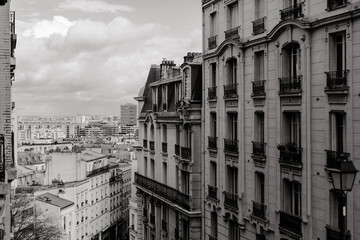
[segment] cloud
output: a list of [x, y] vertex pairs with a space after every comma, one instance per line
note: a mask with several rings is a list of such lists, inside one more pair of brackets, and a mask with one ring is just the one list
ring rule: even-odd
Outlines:
[[36, 38], [49, 37], [53, 34], [59, 34], [63, 36], [65, 36], [66, 35], [68, 30], [74, 23], [62, 16], [54, 16], [52, 20], [42, 20], [36, 23], [32, 28], [25, 31], [24, 31], [23, 35], [27, 37], [29, 36], [33, 36]]
[[63, 2], [59, 3], [59, 7], [63, 9], [76, 10], [93, 13], [101, 13], [105, 12], [116, 13], [123, 11], [128, 12], [132, 12], [133, 10], [131, 7], [124, 5], [113, 4], [102, 1], [94, 0], [66, 0]]

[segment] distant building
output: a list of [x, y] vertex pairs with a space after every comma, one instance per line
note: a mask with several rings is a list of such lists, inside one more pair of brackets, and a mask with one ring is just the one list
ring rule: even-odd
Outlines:
[[121, 123], [125, 125], [136, 125], [137, 123], [137, 105], [129, 103], [120, 106], [120, 115]]

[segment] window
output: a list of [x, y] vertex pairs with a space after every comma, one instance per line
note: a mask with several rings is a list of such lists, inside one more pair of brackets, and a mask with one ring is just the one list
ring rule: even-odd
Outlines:
[[259, 51], [255, 53], [255, 62], [254, 66], [255, 68], [254, 75], [254, 79], [255, 81], [264, 80], [264, 51]]
[[237, 84], [237, 60], [234, 58], [233, 58], [229, 60], [226, 65], [227, 69], [227, 78], [228, 84]]
[[228, 113], [228, 127], [227, 131], [229, 139], [234, 140], [234, 141], [238, 139], [237, 136], [238, 129], [237, 113]]
[[217, 117], [216, 112], [211, 112], [210, 115], [210, 134], [212, 137], [216, 137], [217, 135]]
[[151, 171], [150, 177], [153, 179], [155, 179], [155, 163], [154, 159], [150, 159], [150, 173]]
[[186, 194], [189, 194], [189, 172], [185, 171], [182, 171], [181, 169], [181, 180], [182, 192]]
[[301, 114], [298, 112], [285, 112], [284, 115], [284, 125], [283, 142], [286, 143], [290, 143], [296, 146], [296, 147], [300, 147], [301, 145]]
[[330, 191], [330, 226], [337, 228], [341, 228], [342, 220], [342, 209], [343, 211], [341, 204], [341, 193], [331, 190]]
[[255, 142], [262, 143], [264, 143], [264, 113], [262, 112], [256, 112], [255, 115], [255, 130], [254, 128], [255, 136]]
[[228, 29], [230, 29], [234, 28], [238, 26], [238, 19], [239, 13], [238, 8], [238, 4], [237, 2], [230, 5], [228, 5], [228, 19], [227, 17], [228, 25]]
[[167, 142], [167, 127], [164, 123], [162, 126], [162, 142], [165, 143]]
[[144, 157], [144, 176], [147, 176], [148, 168], [148, 162], [147, 157]]
[[237, 194], [238, 190], [238, 169], [235, 167], [233, 167], [227, 166], [227, 190], [228, 192], [233, 194]]
[[212, 161], [210, 163], [210, 182], [209, 180], [210, 186], [216, 187], [217, 185], [217, 166], [216, 162]]
[[264, 0], [255, 0], [255, 19], [259, 19], [265, 16], [264, 13]]
[[161, 95], [162, 99], [162, 110], [165, 111], [167, 110], [167, 87], [168, 86], [164, 85], [161, 87], [162, 93]]
[[167, 163], [165, 162], [163, 162], [163, 176], [162, 183], [167, 184]]
[[255, 202], [264, 204], [265, 202], [265, 198], [264, 181], [265, 177], [263, 173], [257, 172], [255, 174]]
[[211, 236], [216, 239], [217, 239], [218, 225], [217, 217], [218, 219], [217, 213], [216, 211], [212, 211], [211, 214]]
[[240, 229], [238, 223], [237, 218], [234, 217], [234, 219], [230, 219], [229, 222], [229, 240], [240, 240], [241, 235], [240, 234]]
[[157, 111], [157, 101], [158, 103], [157, 98], [157, 88], [153, 88], [152, 91], [152, 97], [153, 111]]
[[184, 147], [189, 148], [191, 148], [191, 126], [189, 124], [185, 124], [187, 125], [184, 125]]
[[210, 65], [211, 81], [210, 86], [212, 87], [216, 87], [216, 79], [217, 71], [216, 67], [217, 69], [216, 63], [211, 63]]
[[187, 220], [183, 219], [182, 220], [182, 237], [183, 235], [182, 239], [184, 240], [188, 240], [190, 239], [189, 236], [189, 222]]
[[339, 153], [343, 153], [344, 151], [345, 141], [345, 125], [344, 127], [345, 122], [345, 118], [346, 116], [344, 112], [331, 112], [330, 115], [330, 121], [331, 127], [330, 125], [330, 130], [331, 138], [330, 136], [331, 146], [331, 150]]
[[299, 182], [295, 181], [290, 181], [287, 179], [283, 179], [283, 208], [285, 212], [292, 214], [292, 215], [301, 216], [301, 185]]
[[300, 47], [298, 43], [291, 43], [283, 49], [283, 77], [287, 77], [294, 78], [298, 77], [300, 75], [301, 65], [301, 60]]
[[175, 86], [175, 103], [178, 103], [181, 99], [181, 85], [180, 83], [176, 83]]
[[216, 12], [212, 12], [214, 13], [210, 14], [210, 37], [217, 35], [217, 14]]
[[300, 0], [284, 0], [284, 8], [292, 7], [298, 5], [296, 4], [300, 3]]
[[175, 179], [176, 185], [176, 189], [179, 189], [179, 168], [180, 167], [176, 166], [175, 173]]

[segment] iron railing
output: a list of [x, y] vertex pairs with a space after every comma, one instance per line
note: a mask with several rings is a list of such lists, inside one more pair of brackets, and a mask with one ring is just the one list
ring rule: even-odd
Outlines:
[[267, 80], [257, 80], [253, 82], [252, 83], [252, 96], [265, 96], [265, 81]]
[[235, 28], [230, 29], [226, 31], [225, 32], [225, 39], [230, 39], [234, 38], [239, 37], [238, 31], [239, 27], [235, 27]]
[[216, 35], [209, 38], [208, 39], [208, 47], [209, 49], [213, 49], [217, 47], [217, 43], [216, 39], [217, 41], [217, 36]]
[[329, 11], [334, 10], [339, 8], [344, 7], [347, 5], [347, 0], [328, 0], [327, 3], [327, 10]]
[[175, 145], [175, 155], [180, 156], [180, 145], [176, 144]]
[[154, 141], [149, 141], [150, 150], [154, 151], [155, 149], [155, 145]]
[[327, 238], [325, 239], [330, 240], [337, 240], [342, 239], [341, 232], [341, 230], [337, 228], [332, 227], [328, 225], [326, 227], [326, 232]]
[[224, 204], [228, 206], [233, 208], [238, 209], [238, 195], [234, 193], [229, 192], [225, 192], [225, 199]]
[[228, 139], [224, 139], [224, 151], [226, 152], [233, 153], [237, 154], [238, 152], [238, 140]]
[[216, 99], [217, 97], [216, 87], [209, 87], [208, 90], [208, 99]]
[[288, 143], [284, 145], [278, 145], [278, 149], [280, 150], [280, 161], [281, 161], [288, 164], [292, 164], [301, 165], [302, 163], [302, 148], [298, 146], [294, 143]]
[[301, 217], [294, 215], [281, 211], [280, 212], [280, 227], [286, 230], [294, 233], [298, 235], [302, 235], [302, 221]]
[[253, 210], [252, 215], [261, 219], [265, 220], [266, 218], [266, 207], [268, 206], [264, 205], [266, 204], [260, 203], [253, 201]]
[[301, 85], [302, 75], [299, 75], [299, 76], [279, 78], [280, 88], [279, 94], [285, 94], [300, 93], [302, 89], [302, 83]]
[[261, 33], [265, 32], [265, 17], [261, 17], [263, 18], [260, 18], [252, 22], [253, 24], [253, 35], [261, 34]]
[[224, 85], [224, 98], [236, 98], [238, 97], [237, 92], [237, 84], [227, 84], [229, 85]]
[[348, 88], [347, 83], [347, 70], [342, 70], [344, 71], [337, 71], [325, 72], [327, 77], [326, 85], [326, 89], [329, 90], [346, 89]]
[[181, 158], [189, 160], [191, 160], [191, 148], [181, 147]]
[[163, 153], [167, 153], [167, 143], [163, 142], [162, 145], [162, 151]]
[[341, 152], [329, 150], [326, 150], [327, 156], [327, 163], [326, 167], [328, 168], [339, 169], [340, 171], [341, 160], [344, 159], [348, 160], [348, 158], [350, 154], [348, 153]]
[[148, 141], [145, 139], [143, 139], [143, 148], [146, 149], [147, 149], [148, 145]]
[[154, 180], [141, 175], [139, 173], [135, 173], [135, 182], [140, 186], [172, 202], [177, 204], [185, 209], [189, 210], [190, 208], [190, 196], [181, 192], [178, 190], [161, 183]]
[[303, 17], [303, 11], [302, 9], [303, 3], [300, 3], [296, 4], [287, 8], [280, 10], [281, 20], [285, 20], [296, 19], [302, 17]]
[[265, 149], [266, 143], [260, 142], [252, 142], [253, 146], [253, 155], [255, 156], [264, 157], [265, 155]]
[[214, 137], [208, 136], [208, 148], [211, 149], [216, 150], [217, 148], [217, 137]]
[[208, 197], [215, 199], [217, 199], [217, 187], [209, 185], [208, 186]]

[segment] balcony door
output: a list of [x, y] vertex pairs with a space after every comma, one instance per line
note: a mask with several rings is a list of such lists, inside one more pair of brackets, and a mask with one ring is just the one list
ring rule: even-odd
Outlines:
[[301, 65], [301, 56], [300, 47], [298, 43], [291, 43], [283, 49], [283, 77], [290, 77], [294, 78], [300, 75]]

